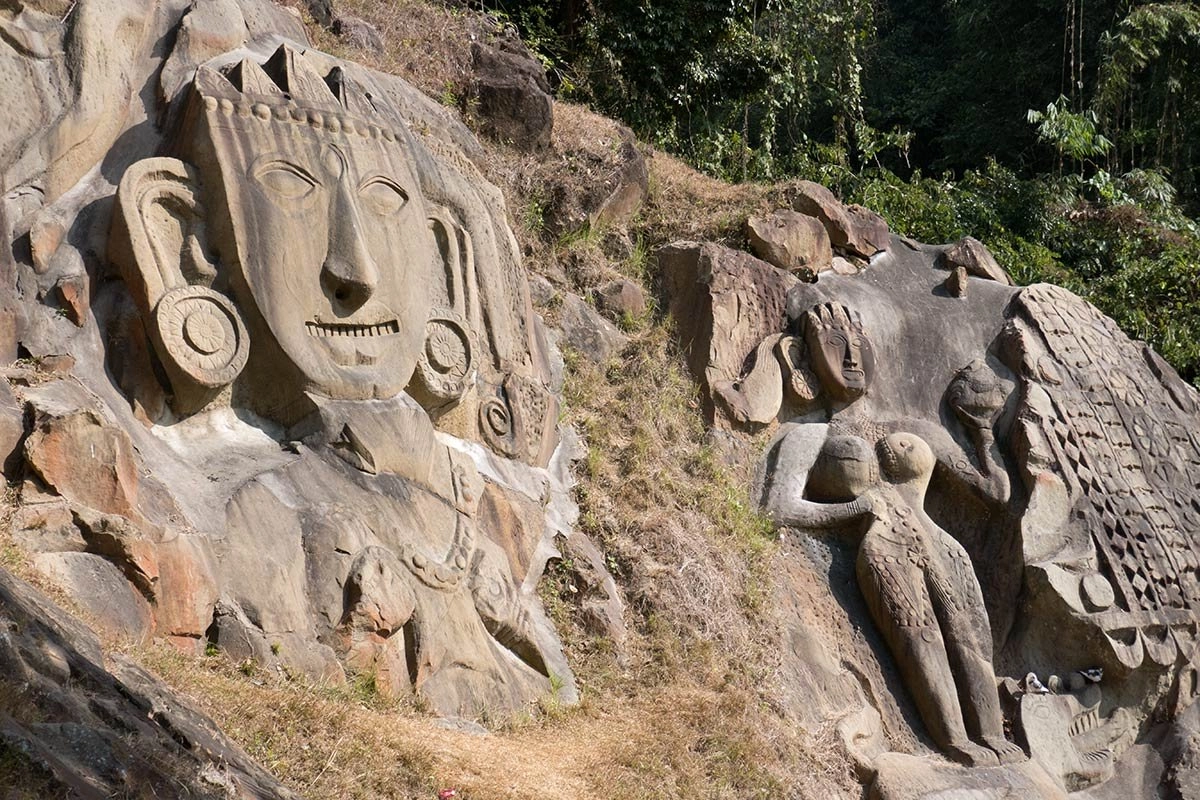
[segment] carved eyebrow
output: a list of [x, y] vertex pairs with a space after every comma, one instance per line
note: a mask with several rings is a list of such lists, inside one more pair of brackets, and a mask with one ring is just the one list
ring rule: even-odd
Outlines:
[[269, 159], [253, 166], [251, 172], [257, 182], [276, 193], [286, 197], [294, 198], [305, 197], [316, 187], [321, 185], [318, 179], [302, 167], [281, 159]]
[[358, 185], [358, 194], [371, 204], [379, 214], [389, 214], [394, 213], [408, 203], [409, 193], [394, 180], [382, 174], [376, 174], [367, 177]]

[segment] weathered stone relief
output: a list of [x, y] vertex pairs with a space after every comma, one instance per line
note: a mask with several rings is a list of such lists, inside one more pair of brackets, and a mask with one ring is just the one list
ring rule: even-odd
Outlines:
[[[812, 624], [801, 611], [781, 622], [784, 639], [799, 635], [816, 654], [791, 683], [802, 688], [839, 686], [827, 711], [876, 797], [923, 797], [943, 790], [1015, 791], [1017, 796], [1134, 797], [1130, 775], [1155, 775], [1183, 751], [1177, 741], [1193, 728], [1198, 624], [1196, 531], [1200, 469], [1196, 392], [1146, 346], [1128, 340], [1112, 321], [1066, 290], [1050, 286], [1016, 287], [978, 240], [934, 248], [892, 236], [890, 245], [851, 246], [872, 236], [845, 235], [849, 215], [829, 194], [804, 185], [798, 207], [825, 225], [838, 253], [871, 260], [854, 271], [825, 270], [803, 281], [759, 263], [706, 244], [699, 270], [682, 261], [692, 245], [677, 243], [662, 251], [671, 307], [715, 425], [772, 433], [758, 481], [762, 508], [779, 525], [795, 564], [780, 576], [784, 596], [798, 571], [828, 576], [829, 593], [867, 633], [868, 652], [843, 643], [840, 663], [812, 641]], [[928, 746], [972, 770], [915, 759]], [[683, 322], [699, 296], [712, 316]], [[782, 237], [768, 253], [774, 263], [787, 264]], [[784, 323], [770, 331], [764, 321], [783, 311]], [[786, 286], [782, 305], [763, 289]], [[842, 578], [853, 578], [855, 593], [840, 590]]]
[[[548, 694], [570, 703], [578, 696], [558, 638], [536, 597], [537, 582], [558, 542], [574, 535], [568, 472], [558, 462], [558, 399], [551, 386], [550, 347], [532, 304], [502, 197], [473, 162], [480, 149], [466, 129], [405, 82], [312, 50], [292, 15], [268, 3], [214, 0], [172, 10], [110, 0], [85, 0], [71, 27], [29, 10], [1, 19], [3, 70], [39, 77], [25, 87], [41, 128], [55, 131], [44, 145], [15, 133], [0, 143], [3, 204], [6, 346], [43, 366], [6, 373], [33, 429], [21, 435], [7, 474], [24, 478], [15, 535], [45, 574], [106, 625], [134, 638], [158, 634], [195, 653], [209, 642], [234, 657], [330, 681], [366, 672], [385, 695], [417, 694], [443, 715], [509, 714]], [[111, 60], [93, 57], [99, 42], [86, 26], [113, 31]]]

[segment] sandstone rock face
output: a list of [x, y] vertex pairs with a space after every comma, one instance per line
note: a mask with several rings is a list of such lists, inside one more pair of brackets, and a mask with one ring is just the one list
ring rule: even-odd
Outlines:
[[[25, 444], [25, 455], [27, 463], [43, 482], [68, 499], [101, 511], [132, 516], [137, 503], [137, 473], [132, 446], [127, 435], [119, 429], [105, 425], [93, 411], [79, 411], [60, 417], [43, 416], [35, 422], [34, 427]], [[86, 453], [86, 461], [79, 457]]]
[[780, 269], [799, 274], [806, 280], [811, 280], [822, 271], [833, 267], [833, 255], [829, 236], [823, 224], [815, 217], [793, 211], [781, 210], [764, 217], [751, 217], [747, 222], [747, 231], [752, 248], [759, 257]]
[[624, 126], [594, 115], [587, 115], [583, 120], [567, 118], [574, 130], [568, 134], [583, 139], [587, 149], [573, 155], [567, 162], [546, 162], [539, 166], [537, 179], [548, 188], [544, 218], [547, 232], [555, 237], [581, 231], [586, 227], [600, 230], [626, 222], [643, 206], [649, 190], [649, 165], [632, 132]]
[[646, 310], [646, 303], [644, 293], [638, 285], [629, 280], [621, 279], [604, 284], [593, 291], [598, 307], [613, 321], [619, 321], [629, 318], [635, 319], [642, 316]]
[[951, 270], [963, 269], [968, 275], [996, 281], [1005, 284], [1012, 284], [1011, 279], [980, 240], [967, 236], [945, 250], [941, 257], [941, 266]]
[[[701, 383], [706, 412], [715, 421], [718, 408], [730, 409], [720, 417], [742, 420], [764, 416], [757, 410], [762, 406], [776, 406], [765, 415], [772, 418], [780, 405], [772, 397], [745, 396], [739, 387], [746, 358], [764, 339], [784, 327], [788, 291], [798, 282], [795, 277], [749, 255], [714, 244], [679, 242], [659, 248], [658, 257], [670, 313], [677, 322], [693, 376]], [[776, 357], [769, 346], [761, 361], [771, 364]], [[763, 390], [770, 393], [774, 384], [767, 384]]]
[[577, 350], [590, 360], [599, 363], [605, 362], [623, 347], [627, 339], [612, 323], [602, 317], [596, 310], [580, 297], [568, 293], [563, 298], [561, 324], [565, 343]]
[[[818, 727], [836, 718], [843, 745], [875, 798], [981, 795], [1049, 798], [1150, 796], [1157, 781], [1189, 781], [1190, 748], [1180, 744], [1197, 719], [1194, 630], [1200, 624], [1194, 540], [1200, 396], [1154, 353], [1078, 297], [1053, 286], [1014, 287], [980, 244], [966, 240], [952, 247], [908, 246], [879, 253], [856, 269], [823, 272], [812, 283], [783, 280], [784, 271], [710, 245], [678, 244], [662, 249], [665, 288], [695, 375], [705, 390], [722, 399], [716, 422], [775, 425], [756, 486], [762, 508], [784, 531], [789, 562], [781, 575], [781, 704], [799, 726]], [[857, 216], [818, 187], [807, 189], [806, 209], [834, 226]], [[958, 766], [928, 758], [920, 739]], [[864, 629], [866, 641], [844, 638], [846, 629]]]
[[[568, 474], [557, 455], [561, 362], [532, 308], [526, 278], [501, 195], [472, 161], [481, 150], [466, 128], [405, 82], [312, 50], [293, 15], [260, 0], [223, 0], [157, 9], [121, 0], [83, 0], [67, 24], [30, 10], [3, 21], [0, 76], [36, 72], [38, 81], [5, 81], [5, 99], [31, 112], [0, 137], [0, 230], [29, 247], [0, 249], [4, 314], [35, 367], [9, 369], [0, 402], [0, 446], [21, 492], [12, 535], [40, 571], [108, 630], [131, 639], [159, 636], [190, 653], [210, 646], [320, 681], [369, 672], [386, 693], [420, 695], [438, 714], [499, 719], [547, 695], [575, 702], [573, 675], [536, 593], [545, 564], [574, 533]], [[476, 59], [481, 101], [499, 136], [540, 148], [549, 140], [550, 103], [544, 78], [511, 53], [479, 50]], [[244, 757], [234, 753], [223, 768], [242, 796], [284, 796], [241, 781]], [[29, 46], [9, 48], [12, 31]]]
[[843, 206], [828, 189], [810, 181], [801, 181], [797, 184], [793, 198], [793, 208], [800, 213], [814, 217], [824, 225], [833, 246], [856, 256], [868, 258], [889, 247], [890, 236], [886, 222], [878, 215], [868, 209], [858, 205]]
[[[294, 800], [298, 797], [276, 781], [177, 694], [120, 654], [104, 658], [95, 635], [25, 583], [0, 569], [0, 664], [0, 684], [7, 697], [20, 697], [20, 702], [7, 704], [0, 730], [0, 737], [12, 758], [26, 759], [50, 776], [60, 796], [90, 797], [136, 795], [148, 787], [186, 787], [188, 796], [218, 800], [234, 796]], [[130, 590], [117, 575], [112, 581], [115, 592]], [[97, 557], [73, 554], [84, 559]]]
[[539, 151], [549, 146], [553, 123], [553, 105], [544, 68], [527, 52], [514, 52], [496, 48], [476, 42], [472, 47], [472, 56], [475, 72], [471, 89], [478, 102], [478, 113], [484, 123], [483, 128], [487, 135], [525, 151]]

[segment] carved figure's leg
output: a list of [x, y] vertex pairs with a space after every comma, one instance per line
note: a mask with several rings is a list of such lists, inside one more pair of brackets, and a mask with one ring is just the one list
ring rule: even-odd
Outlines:
[[1025, 752], [1005, 738], [994, 670], [990, 657], [991, 649], [990, 628], [980, 587], [965, 549], [945, 532], [937, 531], [934, 541], [938, 551], [927, 575], [934, 599], [935, 612], [946, 635], [948, 656], [963, 698], [963, 715], [966, 727], [972, 737], [995, 752], [1001, 763], [1012, 763], [1024, 760]]
[[871, 553], [867, 546], [859, 554], [857, 568], [859, 583], [872, 615], [898, 663], [904, 680], [933, 739], [949, 758], [969, 766], [996, 765], [997, 757], [993, 751], [973, 743], [967, 734], [945, 643], [937, 624], [921, 571], [901, 558]]
[[1024, 750], [1005, 738], [993, 665], [987, 659], [970, 648], [951, 641], [949, 648], [952, 663], [959, 678], [959, 685], [965, 697], [963, 713], [966, 726], [974, 738], [983, 743], [994, 752], [1002, 764], [1014, 763], [1025, 760]]

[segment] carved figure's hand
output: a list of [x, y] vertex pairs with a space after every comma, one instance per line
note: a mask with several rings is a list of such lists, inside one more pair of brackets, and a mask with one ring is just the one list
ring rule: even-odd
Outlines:
[[868, 490], [860, 497], [853, 501], [861, 510], [860, 514], [869, 514], [877, 518], [886, 514], [887, 504], [882, 491], [877, 488], [873, 488]]

